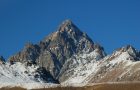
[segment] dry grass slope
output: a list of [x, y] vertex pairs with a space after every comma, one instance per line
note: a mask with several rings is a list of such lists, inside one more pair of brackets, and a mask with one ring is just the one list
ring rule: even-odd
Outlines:
[[62, 87], [52, 88], [40, 89], [32, 89], [35, 90], [93, 90], [93, 88], [88, 86], [86, 87]]
[[7, 87], [2, 87], [4, 88], [0, 88], [0, 90], [28, 90], [20, 87], [11, 87], [13, 88]]
[[140, 90], [140, 83], [128, 83], [124, 84], [120, 83], [121, 84], [101, 84], [92, 86], [80, 87], [61, 87], [53, 88], [39, 89], [33, 89], [36, 90]]
[[[49, 88], [35, 89], [31, 89], [34, 90], [140, 90], [140, 83], [124, 83], [126, 84], [122, 83], [124, 84], [120, 83], [118, 84], [102, 84], [90, 86], [80, 87], [63, 87]], [[14, 87], [12, 88], [4, 87], [6, 88], [1, 88], [0, 90], [26, 90], [26, 89], [18, 87]]]
[[103, 84], [94, 86], [92, 90], [140, 90], [140, 83], [130, 83], [132, 84], [128, 83], [126, 84]]

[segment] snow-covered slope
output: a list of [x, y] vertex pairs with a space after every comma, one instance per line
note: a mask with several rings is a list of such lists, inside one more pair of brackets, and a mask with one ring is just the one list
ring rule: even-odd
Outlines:
[[[88, 74], [89, 75], [96, 70], [98, 69], [96, 69], [99, 63], [99, 60], [102, 58], [100, 54], [99, 54], [97, 49], [92, 52], [87, 54], [83, 54], [75, 55], [71, 58], [68, 60], [67, 61], [63, 67], [60, 73], [59, 80], [61, 81], [62, 79], [63, 83], [62, 81], [63, 85], [65, 83], [82, 83], [85, 78], [87, 78]], [[102, 53], [104, 53], [104, 56], [105, 54], [103, 50]]]
[[7, 63], [3, 64], [0, 65], [0, 83], [38, 83], [36, 82], [41, 83], [46, 83], [44, 82], [53, 83], [55, 81], [51, 75], [47, 71], [43, 70], [43, 68], [38, 67], [40, 66], [35, 65], [31, 64], [33, 65], [28, 65], [24, 63], [17, 62], [13, 64], [11, 64]]
[[128, 46], [120, 48], [120, 49], [116, 51], [112, 54], [107, 56], [102, 59], [103, 58], [97, 58], [99, 59], [94, 58], [94, 56], [98, 57], [98, 54], [94, 52], [93, 52], [89, 54], [83, 54], [75, 57], [75, 59], [70, 59], [70, 61], [74, 60], [80, 62], [74, 62], [79, 64], [75, 68], [75, 64], [70, 64], [70, 66], [71, 66], [69, 70], [65, 72], [66, 74], [62, 73], [66, 76], [69, 77], [68, 79], [61, 83], [66, 84], [83, 83], [95, 83], [108, 82], [112, 82], [129, 81], [139, 81], [140, 79], [140, 63], [139, 59], [140, 55], [139, 56], [139, 51], [138, 51], [131, 46], [128, 45]]
[[111, 55], [109, 55], [103, 59], [99, 61], [100, 64], [97, 71], [95, 71], [84, 80], [84, 82], [90, 83], [105, 82], [112, 82], [129, 81], [139, 81], [140, 79], [140, 63], [139, 59], [140, 55], [139, 56], [139, 51], [138, 51], [131, 46], [128, 45], [128, 46], [120, 48], [120, 49], [116, 51]]

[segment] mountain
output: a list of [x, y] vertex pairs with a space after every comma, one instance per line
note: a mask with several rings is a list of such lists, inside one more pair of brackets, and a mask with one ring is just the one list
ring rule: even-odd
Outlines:
[[[30, 43], [25, 46], [24, 49], [15, 55], [11, 57], [10, 57], [9, 61], [12, 62], [19, 62], [24, 63], [26, 62], [36, 64], [40, 66], [41, 67], [43, 67], [52, 74], [54, 78], [59, 79], [61, 75], [62, 76], [65, 76], [60, 72], [64, 72], [67, 71], [72, 65], [79, 66], [75, 64], [75, 62], [79, 62], [79, 60], [72, 61], [74, 60], [68, 61], [71, 59], [75, 57], [75, 55], [83, 54], [87, 54], [93, 52], [97, 53], [98, 55], [93, 56], [94, 58], [99, 59], [104, 57], [105, 55], [105, 53], [103, 49], [104, 48], [97, 44], [96, 44], [91, 40], [87, 34], [80, 31], [78, 27], [74, 25], [72, 21], [70, 20], [66, 20], [60, 25], [57, 31], [49, 35], [37, 44], [34, 45]], [[88, 60], [84, 60], [80, 62], [85, 62]]]
[[39, 43], [35, 44], [30, 43], [26, 44], [24, 48], [16, 54], [9, 58], [7, 62], [5, 62], [5, 60], [1, 55], [0, 60], [0, 83], [4, 83], [8, 82], [13, 83], [34, 83], [41, 84], [45, 83], [58, 84], [64, 85], [71, 84], [69, 85], [82, 84], [96, 83], [111, 82], [121, 82], [136, 81], [140, 81], [140, 51], [136, 50], [133, 46], [129, 45], [120, 48], [116, 50], [111, 54], [110, 55], [106, 55], [106, 54], [103, 47], [96, 43], [92, 41], [92, 40], [87, 34], [83, 32], [70, 20], [66, 20], [60, 24], [57, 30], [47, 36], [42, 40]]

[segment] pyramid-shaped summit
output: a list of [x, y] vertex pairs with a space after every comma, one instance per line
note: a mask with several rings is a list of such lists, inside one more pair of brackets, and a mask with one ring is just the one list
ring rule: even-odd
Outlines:
[[76, 25], [75, 26], [71, 20], [65, 20], [59, 27], [57, 31], [49, 35], [38, 44], [33, 45], [33, 44], [26, 45], [24, 49], [15, 55], [10, 58], [9, 61], [13, 62], [17, 61], [22, 62], [28, 62], [36, 64], [42, 67], [45, 67], [47, 71], [48, 71], [55, 77], [57, 77], [59, 74], [63, 66], [67, 61], [70, 58], [74, 55], [76, 55], [84, 53], [89, 53], [95, 50], [99, 52], [97, 53], [100, 53], [100, 57], [104, 57], [104, 53], [103, 49], [100, 45], [94, 44], [92, 40], [89, 38], [87, 34], [81, 31], [80, 30]]
[[120, 48], [115, 51], [114, 52], [112, 55], [113, 57], [114, 55], [114, 57], [125, 53], [124, 59], [136, 61], [140, 61], [140, 51], [136, 50], [132, 45], [127, 45], [125, 46]]
[[56, 46], [56, 45], [59, 46], [65, 46], [63, 47], [67, 46], [67, 50], [68, 48], [70, 52], [72, 50], [73, 53], [76, 53], [84, 51], [89, 51], [89, 52], [93, 50], [94, 50], [94, 45], [93, 41], [89, 38], [87, 34], [81, 31], [80, 30], [71, 20], [65, 20], [59, 27], [57, 31], [51, 34], [45, 38], [46, 39], [42, 41], [45, 42], [50, 42], [49, 45], [52, 48]]
[[81, 33], [81, 32], [75, 24], [70, 20], [67, 20], [63, 21], [61, 25], [60, 25], [58, 29], [60, 32], [65, 32], [63, 31], [68, 32], [74, 32]]

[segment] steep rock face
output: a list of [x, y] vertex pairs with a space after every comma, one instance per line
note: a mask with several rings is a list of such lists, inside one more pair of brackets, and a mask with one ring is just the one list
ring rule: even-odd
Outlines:
[[[34, 44], [27, 44], [23, 50], [10, 58], [9, 60], [11, 63], [14, 62], [24, 62], [35, 63], [41, 67], [43, 67], [53, 75], [53, 77], [55, 77], [59, 78], [62, 74], [60, 76], [60, 72], [63, 72], [67, 71], [67, 68], [70, 67], [72, 65], [77, 65], [72, 63], [75, 63], [72, 60], [69, 62], [67, 61], [73, 58], [72, 57], [72, 56], [82, 54], [87, 54], [92, 52], [96, 50], [96, 51], [99, 55], [93, 57], [102, 58], [106, 55], [105, 54], [103, 48], [99, 45], [98, 44], [94, 44], [92, 40], [89, 38], [87, 34], [80, 31], [70, 20], [66, 20], [60, 25], [57, 31], [49, 35], [44, 39], [37, 44], [33, 45]], [[69, 65], [71, 61], [72, 64], [69, 66]], [[63, 69], [63, 70], [60, 69], [64, 68]], [[86, 63], [86, 58], [85, 61]], [[67, 64], [68, 66], [66, 66]], [[66, 67], [63, 67], [64, 66]]]

